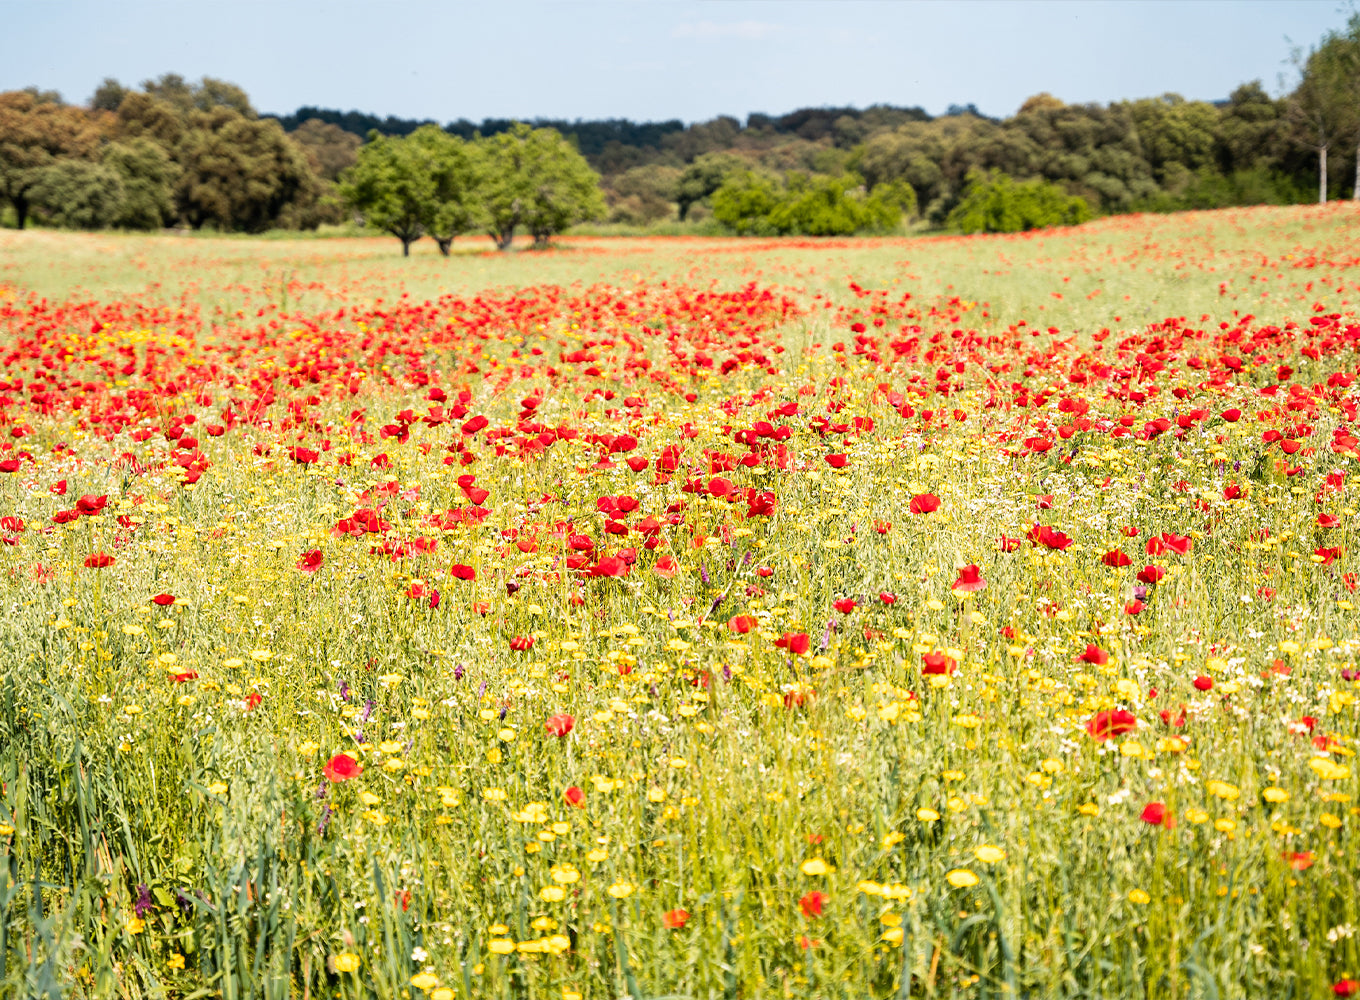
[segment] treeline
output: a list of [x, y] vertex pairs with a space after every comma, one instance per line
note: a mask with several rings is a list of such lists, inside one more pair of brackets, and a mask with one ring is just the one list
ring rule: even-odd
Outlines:
[[[355, 219], [398, 234], [431, 234], [445, 250], [453, 232], [485, 231], [502, 247], [522, 228], [539, 241], [582, 219], [638, 226], [716, 227], [745, 234], [892, 232], [908, 217], [965, 232], [1062, 224], [1100, 214], [1298, 202], [1360, 195], [1360, 25], [1359, 14], [1308, 52], [1294, 55], [1299, 81], [1290, 93], [1275, 99], [1257, 82], [1243, 84], [1222, 102], [1190, 101], [1175, 95], [1102, 104], [1067, 104], [1046, 93], [1031, 97], [1008, 119], [989, 119], [971, 105], [952, 107], [940, 118], [911, 107], [808, 108], [781, 115], [722, 116], [705, 122], [459, 120], [445, 124], [305, 107], [287, 116], [260, 116], [239, 86], [207, 78], [193, 84], [172, 73], [133, 90], [107, 79], [84, 108], [36, 89], [0, 94], [0, 196], [14, 225], [35, 217], [46, 224], [81, 228], [189, 226], [255, 233], [273, 227], [307, 228]], [[511, 220], [495, 207], [502, 195], [518, 206]]]

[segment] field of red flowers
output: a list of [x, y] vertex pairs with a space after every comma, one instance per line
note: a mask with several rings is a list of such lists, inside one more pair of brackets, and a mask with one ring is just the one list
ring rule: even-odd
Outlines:
[[840, 241], [570, 239], [546, 254], [395, 257], [387, 242], [0, 234], [0, 646], [0, 992], [44, 996], [634, 997], [1347, 996], [1360, 992], [1356, 872], [1357, 462], [1360, 457], [1360, 214], [1342, 205], [1113, 219], [1071, 230], [994, 238]]

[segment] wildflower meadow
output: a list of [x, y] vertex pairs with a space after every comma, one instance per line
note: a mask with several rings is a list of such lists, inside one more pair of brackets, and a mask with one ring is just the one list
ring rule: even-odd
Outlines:
[[1360, 211], [1345, 204], [1110, 218], [1069, 229], [1006, 236], [822, 240], [564, 238], [550, 251], [495, 255], [478, 244], [399, 257], [391, 240], [0, 233], [0, 996], [341, 998], [1342, 997], [1360, 993], [1357, 746]]

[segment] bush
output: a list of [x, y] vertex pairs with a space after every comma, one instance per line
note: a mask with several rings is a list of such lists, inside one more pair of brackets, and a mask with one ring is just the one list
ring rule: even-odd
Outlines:
[[948, 215], [946, 225], [965, 233], [995, 233], [1028, 231], [1034, 229], [1078, 224], [1092, 218], [1091, 208], [1083, 198], [1068, 194], [1059, 186], [1038, 178], [1022, 182], [1000, 173], [982, 174], [975, 171], [969, 173], [963, 198]]
[[774, 179], [747, 171], [730, 178], [713, 196], [714, 217], [738, 234], [830, 236], [888, 232], [900, 225], [903, 215], [915, 212], [915, 192], [904, 182], [880, 185], [867, 198], [862, 192], [859, 180], [851, 175], [838, 176], [791, 174], [781, 191]]

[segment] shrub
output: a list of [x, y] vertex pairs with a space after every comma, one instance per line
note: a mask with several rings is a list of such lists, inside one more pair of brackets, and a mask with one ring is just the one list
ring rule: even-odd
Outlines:
[[970, 171], [962, 200], [949, 214], [946, 225], [965, 233], [986, 232], [990, 233], [1027, 231], [1032, 229], [1079, 224], [1092, 218], [1091, 208], [1083, 198], [1068, 194], [1060, 186], [1037, 178], [1021, 182], [1001, 173], [984, 174]]

